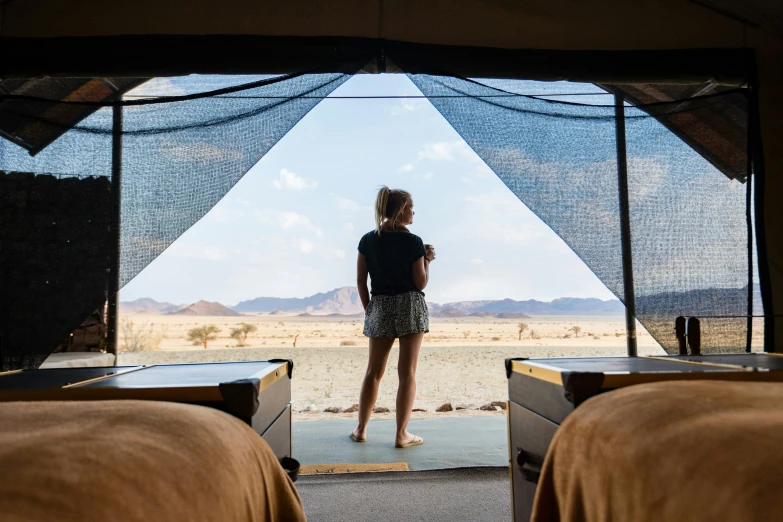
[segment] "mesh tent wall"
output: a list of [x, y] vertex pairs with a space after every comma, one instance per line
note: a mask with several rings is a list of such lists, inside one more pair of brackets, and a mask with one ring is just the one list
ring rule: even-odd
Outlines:
[[[311, 108], [347, 78], [347, 74], [333, 73], [292, 75], [237, 82], [240, 78], [195, 76], [154, 80], [146, 86], [146, 94], [175, 93], [169, 96], [90, 104], [105, 105], [34, 156], [10, 141], [0, 143], [0, 170], [73, 175], [115, 176], [118, 163], [114, 147], [121, 144], [122, 198], [120, 286], [130, 280], [223, 197], [247, 170]], [[635, 151], [629, 169], [634, 249], [640, 291], [637, 316], [667, 350], [675, 350], [667, 334], [675, 314], [732, 316], [707, 326], [704, 338], [707, 349], [741, 351], [746, 337], [744, 316], [750, 312], [747, 292], [749, 259], [747, 255], [746, 190], [737, 179], [747, 179], [747, 172], [737, 171], [727, 178], [660, 124], [660, 117], [719, 115], [745, 105], [747, 92], [738, 88], [717, 94], [628, 109], [629, 149]], [[614, 106], [564, 102], [510, 93], [481, 82], [451, 77], [411, 75], [413, 81], [512, 191], [558, 233], [619, 298], [629, 302], [623, 288], [622, 241], [619, 232], [616, 131], [618, 121]], [[48, 135], [64, 124], [29, 106], [52, 101], [13, 95], [4, 97], [3, 108]], [[3, 345], [3, 362], [6, 367], [34, 365], [46, 357], [52, 339], [38, 339], [33, 345]], [[676, 218], [682, 231], [661, 235], [661, 221], [671, 222]], [[120, 128], [115, 116], [119, 110], [123, 115]], [[60, 105], [85, 105], [64, 100]]]
[[[747, 176], [747, 126], [747, 93], [739, 88], [719, 94], [636, 107], [628, 106], [619, 117], [610, 97], [596, 95], [593, 104], [580, 103], [576, 97], [511, 96], [497, 84], [511, 85], [515, 92], [525, 94], [525, 82], [502, 82], [421, 75], [409, 76], [462, 137], [520, 200], [548, 224], [627, 306], [626, 278], [631, 278], [636, 317], [669, 353], [678, 353], [672, 323], [678, 315], [701, 316], [705, 352], [738, 351], [750, 348], [748, 315], [752, 313], [752, 255], [748, 251], [747, 195], [750, 185], [739, 182]], [[689, 118], [693, 122], [720, 115], [735, 116], [743, 137], [737, 170], [725, 168], [722, 172], [664, 126], [660, 120]], [[631, 263], [629, 273], [624, 270], [617, 140], [618, 123], [624, 123], [627, 160]], [[541, 92], [540, 84], [532, 83], [526, 92]]]
[[[241, 78], [244, 98], [232, 97], [225, 84], [236, 86], [240, 79], [192, 76], [154, 81], [146, 87], [147, 94], [176, 93], [176, 98], [130, 100], [111, 106], [111, 102], [94, 102], [99, 108], [72, 128], [63, 129], [63, 123], [48, 112], [36, 110], [35, 105], [43, 103], [37, 98], [8, 96], [2, 102], [3, 112], [28, 123], [22, 127], [37, 129], [42, 136], [64, 131], [58, 139], [34, 155], [10, 140], [0, 140], [0, 171], [55, 175], [61, 178], [88, 176], [121, 180], [121, 190], [111, 192], [120, 195], [120, 257], [117, 289], [128, 282], [184, 232], [210, 210], [252, 166], [322, 98], [349, 78], [341, 72], [262, 78]], [[35, 324], [47, 320], [42, 309], [35, 307], [15, 314], [14, 324], [7, 325], [7, 317], [0, 318], [10, 332], [27, 331], [26, 336], [6, 335], [0, 347], [0, 367], [4, 370], [39, 366], [57, 345], [94, 310], [103, 306], [97, 301], [76, 312], [72, 325], [63, 325], [62, 331], [35, 328]], [[75, 274], [71, 278], [40, 282], [28, 271], [31, 286], [50, 285], [51, 293], [77, 292], [80, 282]], [[65, 230], [55, 241], [70, 243], [84, 228], [65, 214], [59, 226]], [[55, 106], [83, 106], [85, 102], [60, 101]], [[35, 220], [34, 215], [27, 225], [33, 227], [49, 226]], [[121, 127], [117, 127], [116, 111], [122, 111]], [[22, 230], [15, 243], [24, 243]], [[66, 256], [79, 256], [78, 252], [65, 252]], [[8, 193], [7, 198], [18, 197], [18, 193]], [[43, 263], [60, 263], [56, 258]], [[214, 90], [216, 81], [224, 85]]]
[[[761, 272], [768, 273], [765, 312], [775, 318], [768, 320], [769, 345], [783, 352], [783, 320], [774, 312], [783, 305], [783, 212], [775, 200], [783, 188], [783, 99], [776, 95], [783, 80], [783, 4], [770, 0], [732, 1], [646, 0], [630, 3], [617, 0], [505, 2], [424, 0], [337, 0], [327, 4], [313, 0], [297, 0], [283, 3], [249, 2], [245, 0], [171, 0], [164, 3], [147, 0], [107, 4], [91, 0], [30, 0], [0, 4], [2, 31], [0, 46], [4, 78], [59, 74], [75, 76], [108, 76], [120, 70], [123, 75], [162, 76], [200, 72], [269, 74], [308, 70], [333, 58], [346, 61], [368, 49], [378, 56], [377, 69], [383, 70], [395, 41], [409, 47], [425, 66], [408, 72], [441, 74], [445, 71], [467, 77], [499, 77], [549, 79], [570, 79], [600, 83], [680, 81], [694, 71], [719, 83], [752, 81], [758, 89], [758, 124], [764, 149], [758, 160], [766, 167], [766, 179], [759, 179], [758, 196]], [[755, 58], [737, 69], [734, 50], [747, 49]], [[655, 61], [639, 51], [663, 51]], [[698, 58], [692, 56], [700, 50], [716, 51]]]

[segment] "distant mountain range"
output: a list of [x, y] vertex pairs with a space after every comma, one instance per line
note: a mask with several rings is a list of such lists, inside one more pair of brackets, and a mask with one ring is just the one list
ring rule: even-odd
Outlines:
[[242, 314], [231, 309], [217, 302], [211, 302], [200, 300], [198, 302], [178, 310], [169, 312], [165, 315], [177, 315], [200, 316], [241, 316]]
[[[364, 313], [357, 289], [353, 287], [344, 287], [303, 298], [285, 298], [263, 297], [241, 302], [235, 306], [228, 307], [216, 302], [200, 301], [190, 305], [179, 305], [146, 298], [120, 303], [120, 312], [124, 314], [169, 314], [199, 316], [238, 316], [244, 314], [296, 314], [304, 316], [362, 317]], [[430, 317], [490, 317], [512, 319], [536, 316], [571, 315], [592, 316], [624, 316], [625, 306], [618, 300], [603, 300], [595, 298], [561, 298], [548, 302], [533, 300], [516, 301], [511, 299], [449, 302], [444, 304], [428, 302]], [[658, 315], [672, 317], [682, 314], [689, 315], [742, 315], [746, 314], [747, 287], [743, 288], [704, 289], [680, 292], [670, 292], [636, 297], [637, 314], [641, 317]], [[752, 310], [756, 314], [763, 313], [757, 287]]]
[[436, 317], [440, 316], [475, 315], [487, 313], [499, 315], [510, 314], [539, 315], [623, 315], [625, 309], [623, 304], [617, 300], [602, 300], [595, 298], [561, 298], [548, 302], [533, 300], [516, 301], [511, 299], [475, 301], [464, 301], [441, 304], [429, 303], [431, 315]]
[[231, 307], [234, 311], [245, 313], [258, 313], [279, 311], [318, 314], [338, 313], [345, 314], [363, 313], [363, 307], [356, 287], [342, 287], [329, 292], [319, 293], [309, 297], [301, 298], [283, 298], [261, 297], [241, 302], [235, 306]]
[[[185, 315], [216, 315], [220, 316], [267, 313], [294, 313], [305, 316], [312, 315], [327, 316], [331, 314], [340, 315], [363, 315], [363, 308], [356, 287], [343, 287], [334, 290], [303, 298], [287, 298], [261, 297], [241, 302], [234, 306], [227, 307], [219, 303], [200, 301], [192, 305], [176, 305], [169, 303], [160, 303], [148, 298], [138, 299], [131, 302], [120, 302], [120, 313], [178, 314]], [[617, 300], [602, 300], [594, 298], [562, 298], [547, 302], [535, 300], [516, 301], [512, 299], [452, 302], [444, 304], [428, 303], [431, 317], [492, 317], [512, 319], [523, 318], [533, 315], [624, 315], [624, 306]]]
[[158, 315], [176, 311], [188, 306], [186, 305], [177, 305], [167, 302], [158, 302], [150, 298], [141, 298], [133, 301], [119, 303], [119, 309], [121, 314], [151, 314]]

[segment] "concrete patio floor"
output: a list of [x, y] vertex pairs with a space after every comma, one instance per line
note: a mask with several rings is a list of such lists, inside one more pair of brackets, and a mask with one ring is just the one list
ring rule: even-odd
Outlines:
[[395, 420], [374, 420], [370, 422], [366, 443], [357, 443], [349, 438], [349, 434], [356, 426], [356, 421], [342, 419], [294, 422], [292, 430], [293, 455], [302, 465], [323, 464], [391, 463], [404, 461], [412, 471], [479, 466], [508, 466], [507, 418], [498, 416], [476, 417], [415, 419], [410, 420], [409, 431], [424, 438], [424, 444], [402, 449], [394, 448]]

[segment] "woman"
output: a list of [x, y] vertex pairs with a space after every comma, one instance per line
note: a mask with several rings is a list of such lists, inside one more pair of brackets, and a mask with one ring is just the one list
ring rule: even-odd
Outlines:
[[[429, 263], [436, 258], [434, 249], [423, 244], [421, 238], [409, 232], [406, 226], [413, 223], [413, 202], [410, 194], [403, 190], [391, 190], [384, 186], [380, 189], [376, 199], [375, 212], [376, 228], [362, 237], [358, 246], [357, 275], [358, 292], [366, 312], [364, 334], [370, 338], [368, 367], [361, 386], [358, 427], [349, 435], [355, 442], [365, 442], [368, 423], [377, 398], [379, 386], [393, 342], [398, 337], [400, 350], [398, 367], [399, 383], [396, 405], [397, 428], [395, 446], [401, 448], [422, 444], [424, 439], [407, 431], [416, 391], [415, 376], [418, 356], [424, 333], [428, 332], [428, 313], [423, 291], [429, 280]], [[368, 293], [367, 282], [369, 273], [372, 288]]]

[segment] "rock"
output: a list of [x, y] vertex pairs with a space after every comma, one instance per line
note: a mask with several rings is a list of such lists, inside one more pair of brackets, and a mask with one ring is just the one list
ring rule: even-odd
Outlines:
[[390, 412], [390, 409], [389, 408], [376, 406], [376, 407], [373, 408], [373, 413], [386, 413]]
[[414, 408], [413, 407], [412, 412], [426, 412], [429, 410], [422, 408]]
[[343, 413], [352, 413], [357, 412], [359, 407], [358, 403], [354, 403], [353, 405], [349, 407], [342, 410]]
[[475, 404], [469, 404], [461, 403], [457, 405], [455, 409], [458, 410], [467, 410], [476, 408]]
[[444, 403], [435, 410], [437, 412], [448, 412], [453, 410], [451, 403]]
[[487, 404], [485, 404], [480, 407], [479, 410], [486, 411], [497, 411], [495, 406], [493, 404], [489, 403]]
[[494, 406], [495, 406], [501, 410], [506, 410], [506, 401], [493, 401], [489, 404], [491, 404]]
[[300, 411], [305, 412], [309, 412], [318, 411], [316, 406], [313, 404], [307, 406]]
[[340, 413], [344, 410], [341, 407], [333, 406], [329, 407], [328, 407], [323, 410], [324, 412], [333, 413]]

